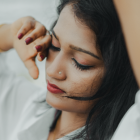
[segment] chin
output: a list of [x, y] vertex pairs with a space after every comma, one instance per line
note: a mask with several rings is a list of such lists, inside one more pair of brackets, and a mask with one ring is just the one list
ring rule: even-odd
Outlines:
[[51, 93], [48, 91], [47, 90], [46, 101], [47, 103], [54, 108], [58, 110], [63, 110], [68, 111], [67, 108], [67, 107], [64, 102], [66, 101], [63, 102], [64, 99], [59, 95], [61, 94], [55, 94]]
[[89, 101], [88, 100], [85, 105], [85, 102], [79, 102], [79, 101], [66, 98], [60, 96], [64, 96], [66, 95], [58, 94], [54, 94], [48, 91], [47, 90], [46, 101], [47, 103], [54, 108], [58, 110], [69, 112], [78, 113], [83, 113], [81, 114], [85, 113], [84, 114], [88, 112], [87, 110], [89, 105]]
[[76, 107], [75, 102], [72, 101], [75, 101], [67, 98], [60, 97], [63, 95], [61, 94], [55, 94], [51, 93], [48, 91], [47, 90], [46, 101], [47, 103], [54, 108], [58, 110], [69, 112], [78, 112], [79, 109]]

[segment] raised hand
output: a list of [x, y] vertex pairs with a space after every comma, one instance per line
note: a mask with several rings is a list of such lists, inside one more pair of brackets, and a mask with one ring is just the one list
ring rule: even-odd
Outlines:
[[39, 61], [41, 61], [45, 58], [47, 54], [47, 50], [49, 46], [51, 41], [51, 37], [46, 29], [44, 25], [34, 19], [35, 18], [29, 17], [23, 17], [14, 22], [11, 26], [11, 30], [13, 37], [13, 46], [16, 50], [19, 56], [25, 65], [28, 70], [30, 75], [35, 79], [37, 79], [39, 74], [39, 71], [36, 65], [35, 60], [36, 55]]

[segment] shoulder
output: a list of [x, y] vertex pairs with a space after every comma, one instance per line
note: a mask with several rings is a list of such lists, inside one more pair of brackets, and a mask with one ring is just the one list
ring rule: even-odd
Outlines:
[[20, 120], [19, 120], [17, 128], [18, 128], [18, 132], [20, 130], [22, 130], [29, 127], [29, 126], [33, 124], [45, 114], [47, 113], [47, 115], [49, 111], [50, 113], [52, 109], [54, 113], [55, 109], [53, 108], [48, 104], [47, 103], [45, 99], [46, 99], [46, 95], [47, 91], [46, 89], [43, 89], [41, 90], [40, 91], [29, 98], [21, 114]]
[[56, 110], [48, 105], [45, 100], [46, 98], [46, 90], [44, 90], [42, 89], [39, 93], [35, 95], [31, 98], [28, 101], [28, 102], [25, 107], [21, 115], [21, 117], [11, 137], [13, 139], [17, 139], [21, 140], [23, 139], [30, 140], [36, 138], [41, 139], [48, 136], [49, 130], [52, 123], [53, 122]]

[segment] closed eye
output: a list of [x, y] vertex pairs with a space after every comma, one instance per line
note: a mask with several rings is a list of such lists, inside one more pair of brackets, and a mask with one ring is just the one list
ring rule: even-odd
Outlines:
[[60, 51], [61, 49], [57, 47], [55, 47], [52, 43], [49, 48], [50, 49], [54, 51]]
[[75, 65], [73, 66], [77, 66], [75, 67], [82, 71], [83, 70], [87, 70], [93, 67], [95, 66], [93, 66], [83, 65], [78, 63], [73, 57], [72, 59], [75, 63], [74, 62]]
[[[77, 68], [82, 71], [83, 70], [87, 70], [93, 67], [95, 66], [93, 66], [83, 65], [78, 63], [73, 57], [72, 59], [75, 63], [74, 67], [75, 65], [76, 67]], [[57, 47], [55, 47], [52, 43], [49, 48], [50, 49], [53, 51], [60, 51], [61, 49]]]

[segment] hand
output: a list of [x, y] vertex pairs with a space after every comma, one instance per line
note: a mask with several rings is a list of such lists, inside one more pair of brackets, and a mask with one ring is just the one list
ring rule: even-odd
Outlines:
[[48, 32], [44, 26], [33, 18], [31, 17], [23, 17], [25, 18], [21, 18], [14, 22], [11, 26], [11, 30], [13, 37], [13, 46], [16, 50], [19, 56], [25, 65], [28, 70], [30, 75], [35, 79], [37, 79], [39, 74], [39, 71], [36, 65], [35, 60], [36, 55], [39, 61], [41, 61], [45, 58], [47, 54], [47, 50], [51, 41], [51, 37], [48, 33], [48, 35], [45, 34]]

